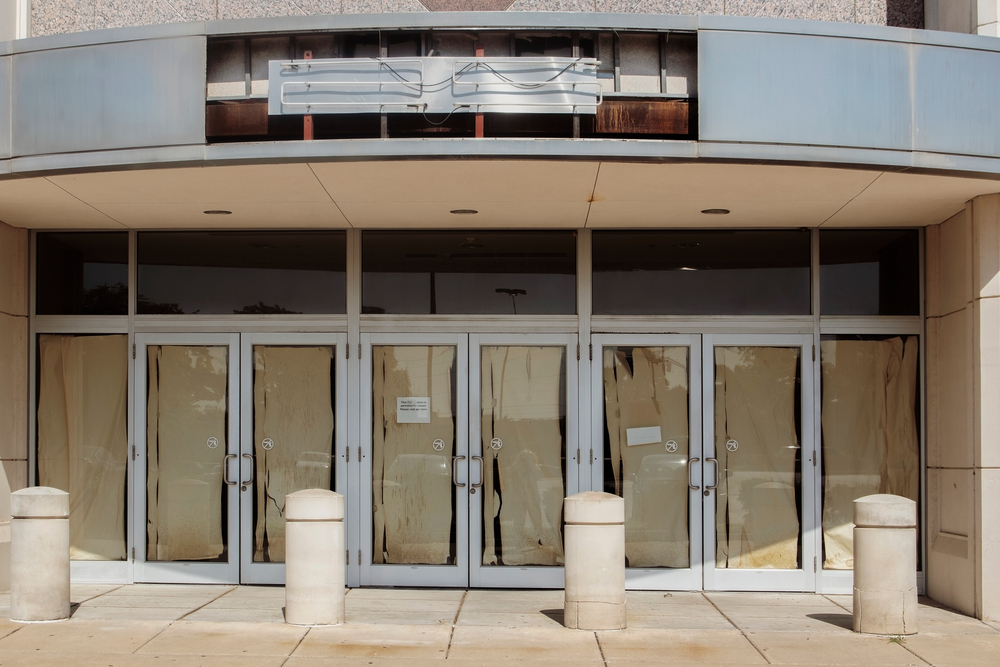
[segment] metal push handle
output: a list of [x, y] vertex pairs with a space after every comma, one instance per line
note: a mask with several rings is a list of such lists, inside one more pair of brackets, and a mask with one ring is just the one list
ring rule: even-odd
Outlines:
[[719, 461], [715, 458], [705, 458], [706, 462], [713, 462], [715, 466], [715, 479], [714, 484], [706, 486], [706, 490], [713, 490], [717, 489], [720, 481], [720, 466]]
[[485, 473], [485, 467], [484, 460], [482, 456], [471, 456], [472, 460], [478, 461], [479, 465], [480, 475], [479, 474], [480, 480], [478, 483], [471, 484], [471, 488], [474, 493], [474, 490], [483, 486]]
[[696, 457], [697, 458], [689, 458], [687, 464], [687, 477], [689, 484], [689, 489], [694, 490], [700, 490], [700, 485], [691, 484], [691, 465], [701, 461], [701, 459]]
[[457, 473], [456, 466], [458, 461], [467, 459], [465, 456], [453, 456], [452, 469], [453, 482], [456, 487], [463, 488], [467, 485], [462, 483], [457, 480]]
[[250, 471], [250, 475], [249, 479], [242, 483], [248, 485], [254, 483], [255, 473], [254, 456], [250, 454], [245, 453], [241, 455], [251, 463]]
[[237, 454], [228, 454], [224, 456], [223, 476], [224, 484], [234, 486], [238, 484], [238, 482], [232, 481], [230, 480], [228, 475], [229, 469], [229, 460], [238, 458]]

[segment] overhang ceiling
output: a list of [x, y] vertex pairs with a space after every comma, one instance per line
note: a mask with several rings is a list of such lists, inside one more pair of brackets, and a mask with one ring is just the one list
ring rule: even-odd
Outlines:
[[[81, 228], [444, 228], [857, 227], [921, 226], [940, 223], [963, 208], [966, 201], [978, 195], [1000, 192], [1000, 181], [949, 176], [820, 167], [750, 164], [678, 163], [663, 164], [555, 161], [457, 161], [333, 162], [189, 167], [70, 174], [0, 181], [0, 220], [15, 227], [60, 229]], [[729, 215], [705, 215], [704, 209], [729, 209]], [[206, 210], [231, 210], [231, 215], [205, 215]], [[456, 209], [475, 209], [475, 215], [451, 214]]]

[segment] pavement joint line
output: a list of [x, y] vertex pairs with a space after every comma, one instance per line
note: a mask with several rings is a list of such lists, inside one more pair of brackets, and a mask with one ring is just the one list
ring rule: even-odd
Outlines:
[[159, 632], [150, 637], [147, 641], [136, 647], [132, 653], [134, 655], [139, 650], [159, 636], [168, 629], [176, 622], [185, 618], [189, 615], [226, 595], [237, 588], [234, 586], [227, 591], [217, 596], [183, 616], [173, 621], [169, 621], [165, 627]]
[[[299, 640], [294, 647], [285, 658], [279, 667], [283, 667], [292, 656], [302, 643], [311, 631], [313, 627], [307, 627], [305, 633], [303, 633]], [[346, 618], [345, 623], [346, 625]]]
[[916, 657], [919, 660], [926, 665], [930, 665], [931, 667], [935, 667], [932, 663], [926, 660], [907, 646], [905, 642], [905, 637], [902, 637], [898, 644], [905, 650]]
[[736, 629], [737, 629], [744, 638], [761, 656], [767, 664], [773, 664], [764, 653], [750, 638], [747, 633], [728, 617], [715, 603], [712, 599], [708, 597], [705, 591], [702, 591], [701, 594], [716, 610], [720, 615], [724, 618]]
[[206, 607], [212, 603], [233, 592], [237, 587], [233, 585], [230, 589], [213, 598], [201, 605], [181, 616], [175, 621], [182, 621], [192, 614]]
[[601, 657], [605, 667], [608, 667], [608, 662], [603, 650], [603, 647], [601, 643], [600, 638], [597, 632], [595, 630], [594, 634]]
[[828, 595], [824, 594], [821, 596], [826, 599], [842, 609], [852, 614], [853, 616], [853, 609], [849, 608], [835, 600], [830, 598]]
[[446, 651], [445, 659], [448, 659], [453, 638], [458, 619], [466, 598], [468, 594], [468, 590], [465, 590], [460, 601], [458, 608], [456, 611], [451, 628], [448, 644]]

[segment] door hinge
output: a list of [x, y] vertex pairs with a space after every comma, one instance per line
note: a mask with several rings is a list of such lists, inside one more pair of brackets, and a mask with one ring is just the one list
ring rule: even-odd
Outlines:
[[582, 449], [578, 448], [576, 458], [578, 466], [581, 464], [581, 450]]
[[136, 446], [134, 445], [132, 445], [132, 459], [133, 461], [136, 460], [137, 453], [136, 450]]
[[812, 463], [813, 467], [817, 467], [817, 455], [814, 453], [812, 456]]
[[133, 343], [132, 348], [132, 358], [133, 360], [136, 359], [136, 345], [137, 344]]
[[358, 343], [358, 359], [361, 359], [362, 353], [362, 347], [361, 343]]
[[593, 361], [593, 343], [589, 344], [589, 361]]
[[812, 347], [812, 361], [815, 361], [816, 359], [816, 349], [814, 344]]
[[350, 459], [350, 447], [346, 447], [345, 449], [346, 455], [346, 462], [349, 463]]
[[581, 350], [579, 342], [576, 347], [576, 354], [577, 360], [578, 362], [581, 358]]
[[362, 449], [360, 445], [358, 448], [358, 462], [360, 463], [362, 460]]
[[362, 554], [361, 550], [358, 550], [358, 559], [357, 563], [359, 567], [361, 564], [361, 558], [362, 558], [361, 554]]
[[134, 564], [135, 560], [135, 547], [132, 547], [131, 550], [131, 560]]
[[348, 359], [350, 358], [350, 346], [351, 345], [347, 344], [343, 347], [345, 347], [345, 358]]
[[817, 557], [814, 557], [814, 573], [817, 572], [818, 565], [817, 561]]

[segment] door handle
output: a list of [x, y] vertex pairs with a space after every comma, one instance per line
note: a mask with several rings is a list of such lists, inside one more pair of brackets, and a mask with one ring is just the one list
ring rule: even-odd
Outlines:
[[475, 493], [475, 490], [482, 487], [484, 482], [485, 473], [485, 469], [484, 460], [482, 456], [471, 456], [472, 460], [478, 461], [480, 474], [479, 476], [480, 480], [478, 483], [471, 484], [470, 493]]
[[228, 475], [229, 469], [229, 463], [230, 459], [236, 459], [239, 457], [235, 454], [228, 454], [224, 456], [223, 476], [223, 480], [226, 485], [230, 485], [234, 486], [238, 483], [230, 480]]
[[250, 475], [249, 479], [243, 482], [244, 488], [245, 491], [245, 486], [253, 483], [255, 478], [255, 458], [252, 454], [242, 453], [242, 458], [249, 460], [250, 464]]
[[719, 461], [715, 458], [710, 457], [705, 459], [706, 462], [713, 462], [715, 467], [715, 477], [714, 484], [705, 487], [706, 491], [711, 490], [717, 489], [720, 481], [720, 466]]
[[697, 458], [689, 458], [687, 464], [687, 477], [689, 484], [689, 489], [694, 490], [699, 490], [701, 485], [695, 485], [691, 484], [691, 465], [701, 461], [701, 459], [696, 457]]
[[453, 456], [452, 469], [453, 482], [456, 487], [463, 488], [467, 485], [458, 481], [457, 478], [458, 477], [456, 468], [458, 461], [467, 459], [465, 456]]

